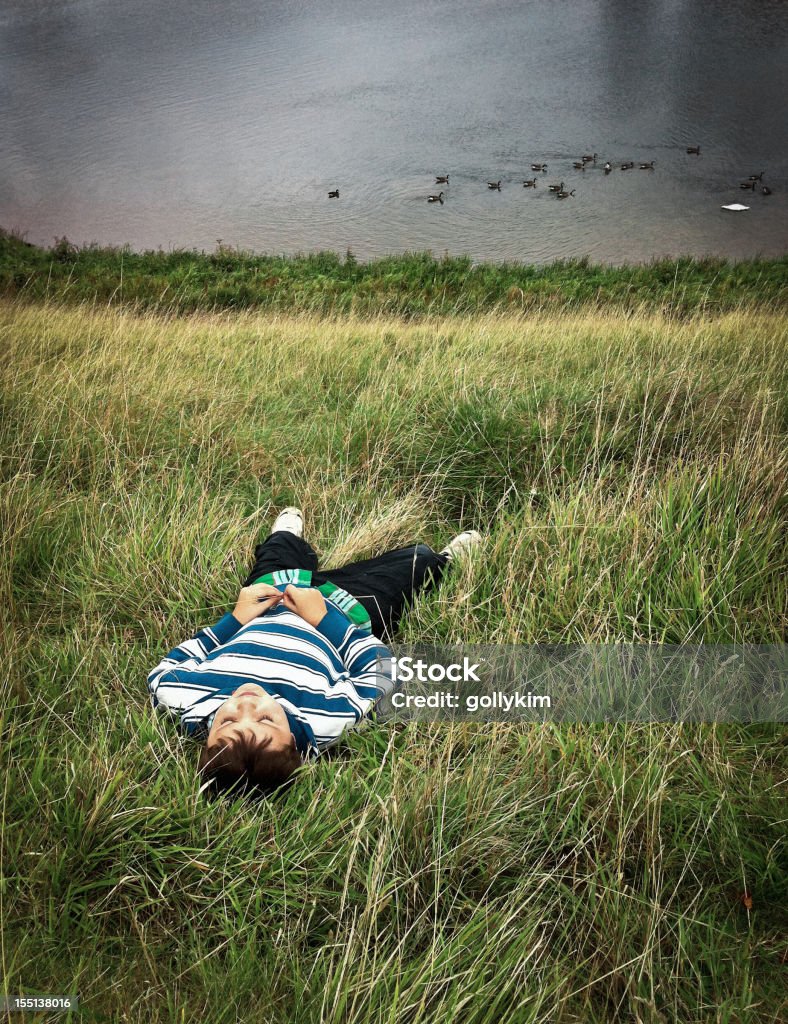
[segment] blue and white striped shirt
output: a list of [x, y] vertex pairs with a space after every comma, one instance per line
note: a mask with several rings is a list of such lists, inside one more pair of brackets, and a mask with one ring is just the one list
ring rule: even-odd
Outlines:
[[390, 651], [374, 635], [355, 627], [336, 606], [326, 599], [327, 612], [317, 628], [280, 604], [243, 625], [229, 612], [214, 625], [203, 629], [171, 651], [148, 675], [147, 682], [153, 706], [179, 715], [181, 729], [190, 736], [206, 736], [216, 711], [235, 690], [249, 681], [260, 685], [281, 704], [287, 714], [302, 756], [313, 757], [338, 740], [343, 731], [366, 715], [379, 697], [392, 690]]

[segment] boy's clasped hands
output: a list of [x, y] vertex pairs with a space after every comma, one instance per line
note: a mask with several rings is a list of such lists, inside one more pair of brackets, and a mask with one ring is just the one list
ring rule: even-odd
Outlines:
[[263, 614], [280, 603], [312, 625], [317, 626], [327, 612], [326, 602], [322, 594], [315, 588], [297, 587], [290, 583], [283, 593], [275, 587], [265, 583], [258, 583], [242, 588], [232, 615], [243, 625]]

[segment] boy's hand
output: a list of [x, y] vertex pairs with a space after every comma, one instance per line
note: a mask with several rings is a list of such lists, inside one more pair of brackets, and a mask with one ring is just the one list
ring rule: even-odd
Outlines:
[[243, 626], [254, 618], [263, 614], [282, 600], [283, 594], [277, 588], [265, 583], [258, 583], [245, 587], [241, 590], [235, 607], [232, 614]]
[[327, 610], [325, 599], [318, 589], [298, 587], [289, 584], [284, 593], [284, 605], [290, 610], [295, 612], [312, 625], [316, 627], [326, 614]]

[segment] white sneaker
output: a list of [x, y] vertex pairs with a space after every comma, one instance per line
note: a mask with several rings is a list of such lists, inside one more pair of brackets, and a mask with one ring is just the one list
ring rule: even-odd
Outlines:
[[272, 528], [272, 532], [277, 532], [282, 531], [289, 532], [299, 537], [303, 537], [303, 513], [298, 507], [290, 506], [282, 510], [275, 521]]
[[461, 533], [454, 537], [444, 549], [439, 553], [447, 555], [451, 559], [461, 555], [479, 544], [483, 539], [481, 534], [475, 530], [469, 530]]

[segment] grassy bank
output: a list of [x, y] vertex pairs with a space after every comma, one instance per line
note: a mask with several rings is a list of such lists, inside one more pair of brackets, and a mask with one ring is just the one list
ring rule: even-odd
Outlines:
[[[162, 654], [231, 607], [255, 544], [280, 506], [298, 502], [325, 567], [419, 537], [439, 546], [460, 528], [477, 527], [487, 534], [483, 557], [464, 566], [412, 610], [401, 639], [475, 641], [782, 641], [786, 632], [786, 320], [768, 308], [664, 318], [651, 300], [638, 308], [432, 318], [414, 324], [385, 316], [331, 318], [255, 311], [169, 316], [53, 301], [71, 294], [59, 278], [47, 301], [0, 302], [2, 413], [0, 615], [3, 639], [2, 958], [5, 991], [80, 992], [87, 1020], [373, 1022], [775, 1022], [784, 1008], [784, 733], [780, 727], [642, 725], [545, 728], [481, 723], [362, 729], [310, 770], [283, 802], [260, 810], [200, 801], [194, 777], [197, 749], [148, 707], [144, 677]], [[78, 256], [71, 280], [85, 288]]]
[[571, 310], [580, 307], [643, 309], [682, 315], [727, 311], [748, 305], [785, 309], [788, 286], [788, 258], [731, 263], [717, 259], [660, 260], [647, 265], [612, 267], [593, 265], [583, 258], [541, 266], [487, 263], [474, 266], [469, 258], [434, 258], [430, 253], [416, 253], [359, 263], [349, 252], [344, 258], [330, 252], [293, 257], [261, 256], [219, 244], [213, 253], [185, 251], [135, 253], [128, 248], [78, 247], [63, 237], [50, 250], [32, 246], [0, 229], [0, 295], [74, 302], [127, 303], [140, 309], [179, 312], [252, 308], [282, 312], [420, 317], [427, 315], [465, 315], [491, 311]]

